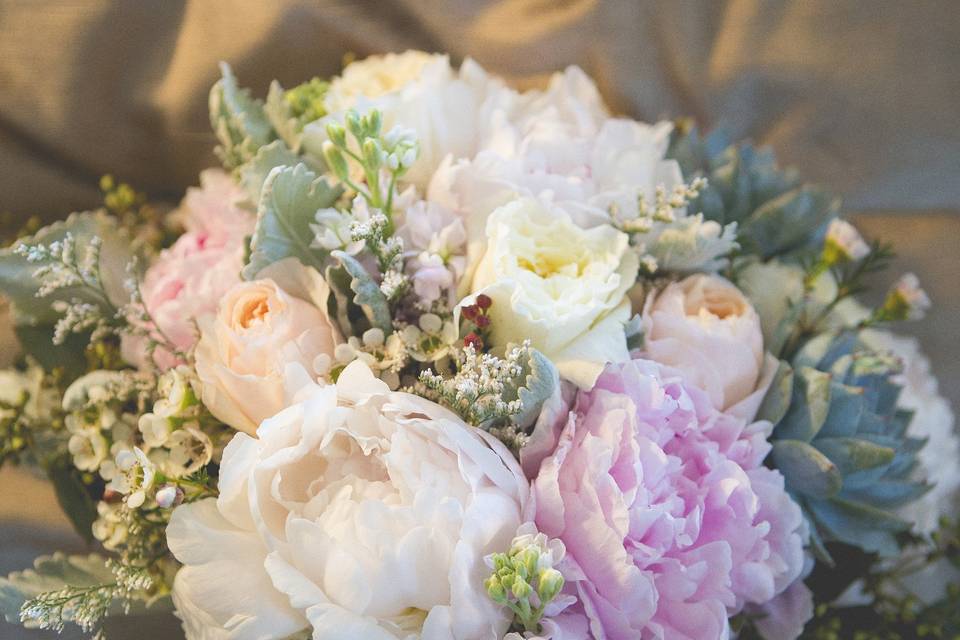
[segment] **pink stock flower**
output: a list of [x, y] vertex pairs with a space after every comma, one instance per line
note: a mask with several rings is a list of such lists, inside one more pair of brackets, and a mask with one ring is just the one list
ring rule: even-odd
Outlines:
[[[141, 288], [144, 304], [165, 337], [180, 351], [189, 350], [197, 340], [195, 324], [201, 317], [215, 314], [219, 302], [225, 293], [240, 281], [245, 238], [253, 232], [255, 220], [253, 214], [238, 205], [245, 195], [226, 173], [219, 170], [207, 170], [201, 174], [201, 188], [189, 188], [178, 212], [187, 231], [171, 247], [163, 252], [147, 271]], [[140, 367], [146, 364], [146, 353], [142, 341], [129, 341], [123, 346], [127, 359]], [[154, 356], [157, 365], [165, 370], [178, 362], [176, 356], [165, 349], [158, 349]]]
[[[784, 592], [801, 576], [805, 525], [799, 508], [785, 492], [782, 475], [761, 465], [769, 449], [769, 422], [748, 423], [714, 409], [706, 393], [684, 385], [680, 377], [650, 361], [636, 360], [608, 367], [592, 391], [580, 393], [563, 426], [555, 452], [544, 460], [533, 486], [535, 521], [540, 531], [565, 543], [567, 590], [580, 601], [554, 620], [562, 629], [589, 626], [593, 637], [611, 639], [661, 638], [706, 640], [729, 637], [728, 618], [749, 605], [762, 605]], [[808, 608], [782, 606], [781, 610], [804, 615]]]

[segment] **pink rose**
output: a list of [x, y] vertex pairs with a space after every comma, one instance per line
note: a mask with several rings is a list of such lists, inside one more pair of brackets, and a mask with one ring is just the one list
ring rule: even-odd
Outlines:
[[201, 326], [202, 335], [195, 353], [197, 374], [200, 381], [203, 402], [214, 416], [236, 429], [254, 435], [261, 422], [287, 408], [291, 384], [287, 368], [299, 365], [313, 378], [328, 371], [337, 341], [337, 334], [326, 313], [307, 301], [293, 296], [281, 289], [273, 279], [260, 280], [238, 283], [223, 296], [216, 316], [204, 319]]
[[[176, 215], [181, 216], [186, 232], [168, 249], [163, 252], [147, 271], [141, 288], [144, 304], [164, 336], [178, 351], [188, 351], [196, 341], [196, 321], [215, 313], [220, 298], [239, 281], [243, 260], [245, 238], [253, 232], [255, 216], [238, 205], [245, 195], [226, 173], [218, 170], [207, 170], [201, 174], [201, 187], [189, 189]], [[128, 341], [123, 347], [128, 360], [143, 367], [146, 357], [143, 344], [138, 341]], [[154, 354], [157, 365], [166, 370], [177, 363], [177, 358], [167, 350], [160, 349]]]
[[[752, 396], [759, 386], [764, 365], [763, 337], [759, 317], [745, 296], [730, 282], [721, 277], [699, 274], [671, 284], [655, 295], [651, 294], [645, 305], [643, 316], [645, 339], [643, 356], [681, 371], [688, 382], [706, 391], [713, 406], [720, 410], [728, 410]], [[754, 404], [759, 405], [762, 393]], [[749, 420], [754, 415], [743, 415]]]
[[556, 451], [544, 460], [532, 489], [537, 529], [567, 546], [566, 590], [580, 601], [555, 620], [561, 627], [575, 629], [588, 623], [594, 637], [618, 639], [659, 638], [706, 640], [729, 637], [728, 619], [749, 604], [759, 605], [774, 599], [799, 578], [803, 567], [804, 521], [799, 507], [785, 493], [782, 475], [761, 465], [768, 451], [769, 422], [749, 423], [714, 409], [702, 391], [686, 385], [681, 377], [649, 361], [639, 360], [608, 367], [591, 392], [581, 392], [563, 427]]

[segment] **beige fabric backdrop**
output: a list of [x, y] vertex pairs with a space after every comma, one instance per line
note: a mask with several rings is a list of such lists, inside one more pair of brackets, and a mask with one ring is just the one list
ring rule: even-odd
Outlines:
[[772, 144], [784, 160], [797, 165], [812, 179], [832, 185], [855, 208], [960, 207], [958, 97], [960, 93], [960, 8], [954, 0], [792, 0], [675, 0], [399, 0], [323, 1], [283, 0], [52, 0], [0, 0], [0, 210], [51, 215], [95, 201], [95, 183], [100, 174], [112, 171], [154, 193], [175, 196], [212, 160], [205, 100], [221, 59], [233, 64], [242, 82], [263, 93], [274, 75], [287, 85], [338, 70], [343, 53], [367, 54], [412, 47], [449, 52], [457, 59], [470, 54], [490, 69], [531, 82], [567, 64], [580, 64], [597, 78], [607, 99], [619, 110], [643, 118], [689, 114], [710, 125], [725, 124], [734, 135]]
[[[899, 243], [898, 269], [916, 270], [938, 306], [929, 319], [915, 325], [948, 397], [960, 401], [960, 357], [955, 319], [960, 315], [960, 215], [960, 106], [960, 6], [956, 1], [844, 0], [661, 0], [396, 0], [329, 1], [269, 0], [0, 0], [0, 210], [24, 217], [35, 212], [50, 218], [98, 203], [97, 178], [110, 171], [159, 197], [175, 201], [202, 168], [215, 163], [206, 112], [207, 90], [217, 77], [216, 62], [229, 61], [244, 84], [263, 94], [273, 76], [289, 87], [312, 76], [335, 74], [344, 53], [366, 54], [414, 47], [476, 58], [484, 66], [522, 83], [535, 83], [566, 64], [579, 64], [595, 77], [616, 110], [645, 119], [684, 114], [774, 147], [782, 161], [845, 196], [849, 209], [878, 210], [857, 217], [867, 234]], [[21, 471], [0, 471], [0, 573], [26, 566], [34, 555], [62, 547], [79, 549], [44, 484]], [[175, 626], [134, 621], [113, 631], [112, 639], [175, 638]], [[49, 638], [53, 634], [23, 631], [0, 622], [0, 639]], [[10, 353], [0, 334], [0, 361]]]

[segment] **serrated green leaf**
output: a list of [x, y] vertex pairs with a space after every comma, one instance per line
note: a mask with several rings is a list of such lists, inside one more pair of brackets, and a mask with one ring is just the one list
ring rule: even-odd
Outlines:
[[793, 368], [787, 363], [781, 360], [769, 389], [761, 404], [756, 417], [759, 420], [767, 420], [775, 425], [779, 423], [789, 409], [792, 397], [794, 380]]
[[361, 263], [347, 253], [338, 250], [332, 252], [331, 256], [337, 260], [352, 279], [349, 286], [354, 293], [353, 302], [362, 309], [372, 327], [380, 328], [387, 335], [393, 332], [392, 317], [386, 297], [377, 284]]
[[242, 165], [238, 170], [240, 183], [248, 195], [250, 202], [257, 204], [261, 201], [262, 191], [265, 182], [271, 171], [277, 167], [292, 167], [303, 161], [280, 140], [276, 140], [259, 148], [253, 158]]
[[545, 402], [553, 396], [559, 385], [559, 374], [554, 364], [545, 356], [537, 350], [532, 349], [529, 361], [524, 370], [525, 380], [523, 386], [518, 389], [517, 398], [521, 401], [522, 407], [521, 412], [514, 417], [514, 421], [520, 429], [527, 429], [536, 421]]
[[310, 226], [318, 210], [332, 206], [339, 196], [339, 188], [330, 186], [326, 179], [309, 170], [305, 164], [300, 163], [293, 167], [276, 167], [269, 174], [263, 185], [256, 226], [250, 243], [251, 251], [249, 263], [244, 267], [243, 277], [249, 280], [255, 278], [260, 271], [275, 262], [290, 257], [296, 257], [303, 265], [324, 271], [326, 252], [312, 246], [314, 234]]
[[43, 298], [35, 297], [41, 283], [32, 275], [43, 263], [29, 263], [26, 258], [15, 253], [16, 247], [20, 245], [46, 245], [62, 239], [69, 233], [76, 239], [77, 260], [81, 262], [90, 250], [90, 240], [97, 235], [104, 241], [101, 250], [101, 273], [104, 287], [111, 301], [118, 306], [128, 299], [123, 284], [126, 277], [126, 268], [132, 257], [128, 242], [119, 236], [114, 218], [101, 211], [71, 214], [66, 220], [56, 222], [40, 230], [33, 236], [21, 239], [11, 247], [0, 250], [0, 290], [11, 302], [15, 324], [33, 326], [53, 325], [59, 318], [59, 313], [52, 309], [53, 301], [78, 299], [98, 304], [98, 299], [91, 296], [85, 288], [75, 287], [61, 289]]
[[8, 622], [20, 624], [20, 609], [26, 601], [46, 592], [58, 590], [68, 586], [84, 587], [110, 583], [114, 581], [113, 573], [106, 565], [106, 558], [95, 554], [69, 556], [58, 552], [50, 556], [40, 556], [34, 562], [34, 568], [12, 573], [5, 578], [0, 577], [0, 613]]
[[784, 476], [788, 489], [821, 500], [836, 495], [841, 490], [843, 481], [841, 474], [834, 463], [818, 450], [806, 443], [795, 440], [778, 440], [773, 443], [771, 458], [774, 465]]
[[302, 127], [297, 118], [293, 113], [285, 97], [285, 91], [277, 80], [272, 80], [264, 107], [264, 113], [283, 142], [294, 152], [298, 152], [300, 148], [300, 135]]
[[776, 438], [798, 440], [808, 443], [815, 437], [823, 425], [830, 409], [831, 391], [831, 378], [830, 374], [808, 367], [795, 368], [793, 395], [789, 409], [776, 427], [774, 434]]
[[209, 96], [209, 108], [211, 125], [220, 143], [217, 151], [226, 167], [232, 169], [251, 159], [258, 149], [272, 140], [274, 136], [272, 127], [264, 112], [263, 103], [259, 100], [253, 99], [247, 89], [240, 89], [229, 65], [223, 61], [220, 66], [222, 77], [211, 89]]

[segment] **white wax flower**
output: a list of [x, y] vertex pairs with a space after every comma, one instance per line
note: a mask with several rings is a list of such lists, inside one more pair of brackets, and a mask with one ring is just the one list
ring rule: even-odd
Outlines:
[[182, 505], [174, 511], [166, 534], [169, 548], [184, 566], [176, 576], [173, 595], [189, 640], [213, 638], [236, 640], [280, 639], [305, 629], [323, 640], [393, 640], [410, 637], [481, 640], [503, 636], [509, 624], [507, 614], [486, 597], [482, 582], [489, 572], [482, 559], [488, 554], [508, 547], [519, 525], [529, 487], [516, 462], [501, 443], [437, 405], [417, 396], [392, 392], [359, 360], [344, 369], [336, 384], [301, 389], [297, 403], [262, 423], [255, 438], [239, 432], [226, 448], [220, 471], [220, 497]]
[[851, 224], [839, 218], [834, 218], [828, 228], [825, 242], [828, 247], [842, 255], [845, 260], [861, 260], [869, 254], [870, 249], [857, 229]]
[[489, 310], [492, 344], [499, 347], [529, 339], [531, 344], [554, 362], [563, 377], [585, 388], [591, 388], [605, 363], [629, 360], [623, 324], [629, 319], [630, 305], [625, 293], [635, 283], [640, 259], [630, 247], [627, 236], [608, 225], [585, 229], [578, 227], [563, 210], [552, 208], [533, 198], [520, 198], [494, 211], [487, 223], [487, 249], [476, 270], [472, 283], [473, 294], [486, 294], [494, 302]]

